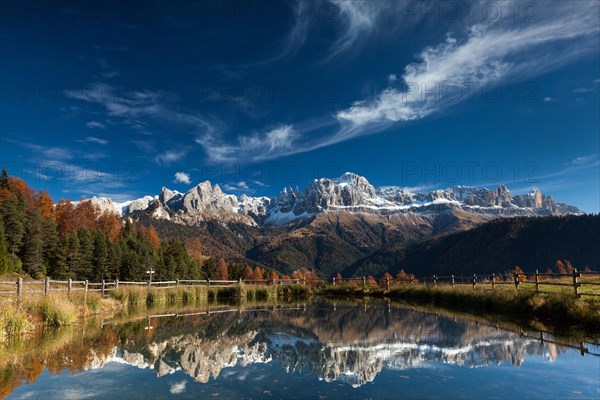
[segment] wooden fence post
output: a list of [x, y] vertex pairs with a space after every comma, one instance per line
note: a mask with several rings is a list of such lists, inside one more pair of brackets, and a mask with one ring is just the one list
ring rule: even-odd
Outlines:
[[438, 281], [437, 275], [433, 275], [433, 281], [434, 285], [437, 285]]
[[207, 279], [207, 286], [210, 287], [210, 279], [211, 278]]
[[333, 277], [333, 281], [332, 282], [333, 286], [336, 286], [336, 279], [337, 278]]
[[72, 290], [72, 278], [68, 278], [68, 296], [69, 298]]
[[44, 287], [44, 294], [46, 297], [49, 293], [50, 289], [50, 284], [49, 277], [47, 277], [45, 278]]
[[494, 291], [495, 285], [495, 273], [492, 273], [492, 288]]
[[21, 277], [19, 277], [17, 281], [17, 294], [19, 299], [21, 298], [23, 290], [23, 281]]
[[176, 287], [179, 288], [180, 283], [178, 278], [177, 280], [176, 278]]
[[115, 279], [115, 289], [118, 289], [119, 285], [119, 279]]
[[519, 291], [519, 284], [520, 286], [519, 275], [516, 273], [512, 274], [514, 275], [514, 279], [515, 285], [516, 290]]
[[476, 288], [477, 280], [476, 274], [473, 274], [473, 283], [472, 281], [473, 289], [475, 289]]
[[101, 291], [101, 295], [103, 296], [105, 295], [106, 283], [104, 279], [102, 280]]
[[84, 289], [85, 293], [89, 292], [88, 291], [89, 281], [86, 279], [84, 282], [84, 286], [85, 284]]
[[367, 285], [366, 284], [366, 277], [363, 276], [362, 278], [363, 280], [363, 286]]
[[575, 297], [578, 298], [580, 297], [579, 289], [579, 285], [578, 280], [579, 275], [576, 268], [574, 268], [573, 271], [573, 284], [575, 293]]
[[303, 279], [303, 285], [306, 285], [306, 280], [304, 276]]
[[390, 288], [389, 276], [386, 276], [386, 288], [389, 292]]
[[537, 268], [535, 271], [535, 292], [538, 293], [539, 293], [539, 271]]
[[453, 275], [451, 275], [451, 286], [454, 287], [455, 285], [455, 276]]

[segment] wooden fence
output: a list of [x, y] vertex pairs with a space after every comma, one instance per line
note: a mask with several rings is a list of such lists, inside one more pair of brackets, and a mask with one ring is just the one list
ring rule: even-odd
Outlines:
[[[513, 285], [517, 291], [521, 291], [522, 285], [532, 285], [536, 293], [550, 293], [543, 290], [545, 286], [552, 286], [569, 287], [573, 289], [573, 293], [576, 297], [589, 296], [600, 296], [600, 279], [591, 282], [589, 278], [600, 277], [600, 272], [579, 272], [575, 268], [572, 273], [541, 273], [537, 270], [528, 276], [524, 273], [520, 274], [515, 273], [503, 274], [480, 275], [474, 274], [470, 276], [459, 275], [440, 276], [436, 275], [418, 278], [412, 275], [407, 275], [401, 278], [382, 278], [377, 280], [367, 277], [341, 278], [333, 278], [332, 285], [374, 286], [384, 288], [388, 290], [394, 285], [414, 285], [418, 284], [435, 285], [446, 285], [457, 286], [461, 285], [472, 286], [474, 290], [481, 285], [489, 285], [493, 290], [502, 285]], [[581, 290], [586, 286], [599, 289], [592, 292]]]
[[157, 289], [165, 289], [199, 285], [213, 288], [226, 287], [238, 284], [257, 285], [297, 285], [306, 284], [304, 280], [294, 279], [278, 281], [274, 280], [245, 280], [240, 278], [239, 280], [189, 280], [151, 281], [139, 282], [114, 280], [116, 281], [89, 282], [88, 280], [80, 281], [69, 279], [65, 281], [48, 279], [33, 281], [26, 281], [19, 277], [16, 281], [8, 281], [0, 282], [0, 295], [5, 294], [15, 294], [20, 297], [25, 294], [42, 294], [47, 295], [52, 292], [65, 292], [69, 295], [73, 292], [99, 292], [103, 295], [109, 291], [119, 289], [119, 287], [133, 286]]
[[[330, 281], [325, 279], [308, 278], [279, 280], [273, 279], [205, 280], [183, 280], [135, 282], [129, 281], [104, 281], [95, 283], [87, 281], [77, 281], [70, 279], [63, 281], [47, 279], [40, 281], [24, 281], [21, 277], [16, 281], [0, 282], [0, 294], [14, 294], [18, 295], [40, 293], [47, 295], [51, 292], [60, 291], [66, 291], [69, 295], [73, 292], [99, 292], [104, 295], [108, 291], [117, 289], [123, 286], [135, 286], [159, 289], [176, 288], [186, 286], [201, 285], [209, 287], [225, 287], [238, 284], [257, 285], [306, 285], [312, 287], [331, 283], [335, 286], [346, 285], [380, 287], [388, 290], [392, 287], [398, 285], [415, 285], [419, 284], [432, 285], [471, 286], [475, 289], [482, 285], [489, 285], [492, 290], [503, 285], [513, 285], [517, 291], [528, 285], [533, 286], [536, 293], [549, 293], [543, 287], [557, 286], [570, 287], [576, 297], [589, 296], [600, 296], [600, 290], [581, 291], [583, 287], [600, 288], [600, 272], [579, 272], [575, 268], [572, 273], [541, 273], [537, 270], [528, 276], [516, 273], [466, 276], [462, 275], [439, 276], [435, 275], [427, 277], [416, 278], [413, 274], [398, 278], [383, 278], [377, 279], [370, 277], [334, 278]], [[595, 282], [588, 279], [593, 277], [598, 278]]]

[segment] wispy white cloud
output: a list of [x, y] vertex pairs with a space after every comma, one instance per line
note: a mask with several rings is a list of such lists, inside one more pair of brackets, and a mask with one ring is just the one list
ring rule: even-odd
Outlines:
[[106, 125], [100, 122], [96, 121], [90, 121], [85, 124], [86, 127], [90, 128], [94, 129], [92, 128], [106, 129]]
[[174, 176], [175, 177], [174, 182], [175, 183], [180, 183], [189, 184], [191, 183], [190, 176], [188, 173], [182, 172], [176, 172]]
[[56, 161], [64, 161], [73, 159], [77, 152], [75, 150], [63, 147], [53, 146], [48, 146], [35, 143], [31, 143], [26, 141], [6, 138], [5, 141], [15, 144], [19, 146], [27, 149], [31, 151], [38, 157], [49, 159]]
[[96, 152], [92, 153], [84, 153], [79, 156], [82, 158], [88, 160], [97, 160], [109, 157], [106, 153]]
[[574, 176], [586, 172], [597, 171], [600, 166], [600, 160], [597, 154], [590, 155], [586, 155], [580, 156], [568, 162], [564, 163], [562, 168], [553, 172], [533, 177], [538, 181], [542, 181], [548, 179], [569, 176]]
[[294, 152], [294, 148], [299, 136], [291, 125], [284, 125], [269, 130], [264, 133], [257, 133], [247, 136], [239, 136], [235, 144], [227, 144], [218, 138], [210, 135], [206, 135], [198, 138], [196, 142], [204, 147], [207, 157], [212, 161], [230, 161], [243, 159], [255, 161], [270, 158], [277, 157]]
[[294, 23], [282, 43], [280, 52], [269, 59], [260, 63], [266, 63], [276, 61], [294, 56], [304, 44], [308, 36], [310, 26], [313, 22], [313, 11], [318, 5], [317, 3], [310, 1], [298, 1], [293, 5], [294, 19]]
[[214, 124], [207, 119], [192, 113], [187, 113], [175, 110], [170, 105], [170, 101], [175, 97], [167, 92], [142, 89], [138, 90], [116, 87], [106, 83], [97, 82], [87, 85], [84, 89], [64, 91], [64, 95], [69, 98], [102, 106], [110, 117], [118, 119], [128, 127], [139, 129], [145, 129], [146, 120], [157, 121], [167, 124], [177, 124], [189, 129], [191, 128], [193, 133], [212, 133], [215, 129]]
[[[248, 161], [269, 159], [312, 150], [348, 140], [358, 136], [376, 133], [403, 122], [419, 120], [448, 110], [453, 106], [472, 97], [490, 85], [497, 87], [512, 81], [530, 78], [573, 61], [596, 50], [600, 28], [598, 24], [599, 8], [596, 2], [578, 2], [577, 7], [562, 3], [546, 3], [534, 22], [515, 23], [510, 12], [497, 21], [463, 21], [464, 29], [449, 33], [443, 41], [423, 49], [417, 56], [417, 61], [406, 66], [402, 75], [389, 74], [390, 85], [371, 98], [360, 100], [339, 111], [325, 123], [307, 124], [300, 121], [282, 131], [294, 134], [280, 145], [271, 145], [273, 139], [267, 134], [238, 137], [233, 143], [215, 135], [203, 135], [196, 141], [203, 145], [210, 159], [221, 161]], [[348, 33], [341, 36], [338, 47], [342, 50], [355, 40], [355, 32], [374, 27], [378, 18], [383, 18], [380, 10], [395, 2], [359, 2], [333, 1], [348, 21]], [[499, 2], [503, 9], [509, 10], [514, 2]], [[550, 96], [543, 101], [554, 101]], [[430, 95], [433, 89], [438, 95]]]
[[[542, 22], [520, 26], [489, 24], [478, 24], [471, 27], [463, 40], [450, 36], [441, 44], [425, 48], [419, 55], [420, 62], [408, 65], [402, 77], [407, 89], [387, 88], [373, 99], [358, 101], [349, 108], [339, 111], [336, 116], [342, 128], [328, 142], [336, 143], [356, 136], [380, 131], [397, 122], [422, 119], [469, 97], [456, 95], [470, 88], [477, 90], [491, 84], [499, 84], [511, 77], [522, 77], [534, 75], [572, 60], [574, 56], [595, 50], [591, 43], [596, 43], [599, 29], [597, 3], [578, 3], [578, 7], [564, 9], [560, 16], [554, 15]], [[552, 60], [545, 57], [547, 44], [571, 44], [556, 48]], [[441, 87], [441, 94], [451, 89], [452, 95], [428, 96], [432, 89]]]
[[581, 156], [577, 157], [570, 162], [570, 164], [575, 165], [590, 165], [592, 166], [597, 165], [598, 159], [598, 155], [593, 154], [595, 155], [589, 155]]
[[552, 102], [557, 101], [554, 98], [547, 96], [545, 97], [544, 97], [543, 101], [546, 102]]
[[223, 184], [223, 188], [228, 191], [241, 192], [247, 192], [252, 190], [248, 183], [244, 181], [239, 181], [239, 182]]
[[357, 45], [358, 42], [367, 38], [369, 34], [373, 29], [379, 16], [384, 12], [386, 4], [390, 4], [389, 2], [369, 1], [361, 1], [331, 0], [331, 3], [337, 7], [338, 11], [338, 19], [341, 26], [341, 31], [340, 35], [333, 45], [327, 59], [333, 58]]
[[97, 144], [102, 145], [106, 145], [110, 142], [108, 140], [101, 138], [95, 137], [89, 136], [91, 137], [87, 137], [84, 139], [79, 140], [79, 142], [84, 142]]
[[180, 149], [176, 150], [172, 149], [173, 150], [167, 150], [155, 156], [155, 161], [162, 164], [169, 164], [178, 161], [186, 156], [188, 152], [186, 149]]

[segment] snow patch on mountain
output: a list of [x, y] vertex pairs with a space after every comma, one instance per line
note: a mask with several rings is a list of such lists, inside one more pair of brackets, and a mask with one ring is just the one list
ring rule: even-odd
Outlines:
[[376, 189], [363, 177], [347, 171], [342, 176], [332, 179], [326, 178], [316, 179], [309, 183], [303, 193], [297, 188], [284, 188], [276, 198], [241, 196], [224, 193], [218, 185], [213, 185], [208, 181], [203, 182], [183, 193], [163, 187], [160, 194], [120, 203], [104, 198], [92, 197], [92, 202], [101, 210], [112, 210], [123, 216], [146, 211], [153, 217], [166, 219], [185, 224], [196, 224], [204, 221], [215, 220], [224, 224], [237, 223], [258, 226], [280, 226], [295, 221], [314, 217], [320, 213], [331, 211], [388, 215], [399, 214], [422, 214], [454, 209], [459, 209], [492, 218], [518, 215], [531, 216], [574, 214], [581, 214], [577, 208], [556, 202], [551, 196], [545, 196], [537, 188], [528, 194], [513, 196], [506, 186], [500, 185], [495, 189], [466, 186], [459, 186], [422, 193], [414, 192], [402, 187], [387, 186]]

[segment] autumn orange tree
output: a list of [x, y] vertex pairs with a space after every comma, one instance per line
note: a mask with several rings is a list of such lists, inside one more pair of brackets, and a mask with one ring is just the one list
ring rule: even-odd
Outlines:
[[523, 281], [527, 280], [527, 276], [524, 272], [519, 266], [515, 266], [513, 270], [510, 272], [514, 273], [512, 274], [518, 276], [519, 281]]
[[382, 277], [380, 281], [380, 285], [385, 288], [388, 284], [391, 285], [394, 283], [394, 278], [390, 273], [386, 271]]
[[272, 270], [269, 274], [269, 279], [272, 283], [277, 284], [279, 283], [279, 276], [276, 272]]
[[257, 266], [256, 266], [254, 270], [253, 277], [256, 280], [264, 280], [264, 271], [261, 267]]
[[415, 283], [418, 281], [417, 280], [414, 274], [410, 274], [406, 273], [404, 269], [401, 269], [397, 274], [396, 276], [396, 280], [400, 283]]
[[376, 279], [372, 276], [368, 276], [368, 277], [366, 280], [366, 284], [371, 287], [373, 288], [378, 287], [378, 284]]
[[220, 258], [217, 263], [217, 268], [219, 275], [219, 279], [224, 280], [229, 280], [228, 265], [224, 258]]

